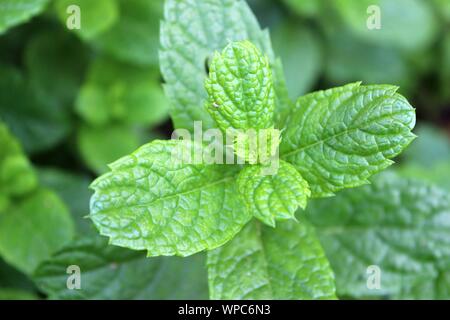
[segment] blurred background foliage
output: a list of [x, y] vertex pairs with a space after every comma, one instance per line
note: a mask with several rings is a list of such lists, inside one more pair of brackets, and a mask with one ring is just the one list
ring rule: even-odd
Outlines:
[[[0, 162], [0, 298], [207, 298], [207, 288], [203, 255], [184, 260], [160, 258], [146, 260], [143, 253], [109, 247], [98, 237], [85, 217], [89, 211], [89, 181], [107, 170], [107, 164], [155, 138], [169, 138], [172, 131], [168, 101], [164, 95], [158, 62], [159, 22], [163, 15], [163, 0], [0, 0]], [[419, 137], [400, 160], [395, 170], [404, 177], [416, 177], [450, 191], [450, 1], [446, 0], [247, 0], [262, 26], [270, 29], [275, 53], [282, 58], [291, 99], [312, 91], [362, 80], [365, 84], [382, 83], [398, 85], [400, 90], [417, 110]], [[83, 256], [82, 270], [88, 270], [91, 280], [86, 291], [69, 295], [58, 280], [69, 263], [76, 263]], [[377, 3], [382, 9], [382, 29], [375, 31], [366, 29], [367, 7]], [[82, 29], [70, 31], [66, 28], [67, 6], [80, 5]], [[41, 221], [51, 232], [34, 235]], [[126, 278], [129, 284], [125, 288], [117, 278]], [[33, 225], [25, 225], [24, 214]]]

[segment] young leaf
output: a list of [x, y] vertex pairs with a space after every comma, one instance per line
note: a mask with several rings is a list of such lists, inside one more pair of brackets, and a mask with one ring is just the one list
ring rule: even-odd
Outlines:
[[254, 165], [248, 166], [241, 171], [237, 179], [238, 191], [242, 195], [249, 212], [269, 226], [275, 227], [275, 220], [295, 219], [295, 213], [299, 206], [303, 209], [306, 207], [307, 199], [310, 195], [309, 187], [307, 183], [293, 166], [286, 162], [280, 161], [277, 174], [273, 175], [263, 175], [264, 166], [258, 165]]
[[207, 97], [204, 87], [204, 79], [208, 71], [208, 66], [214, 50], [222, 50], [230, 41], [250, 40], [264, 54], [268, 56], [272, 66], [277, 103], [277, 107], [281, 108], [286, 103], [286, 91], [280, 62], [275, 59], [272, 49], [268, 32], [261, 30], [256, 19], [244, 0], [188, 0], [184, 1], [176, 0], [167, 0], [165, 6], [165, 18], [161, 25], [161, 40], [160, 59], [161, 71], [166, 82], [165, 91], [172, 103], [171, 115], [176, 128], [193, 129], [193, 121], [202, 121], [204, 129], [214, 127], [213, 121], [203, 106]]
[[8, 210], [0, 213], [0, 254], [6, 261], [20, 270], [28, 274], [32, 273], [40, 263], [72, 239], [74, 232], [74, 226], [67, 208], [57, 196], [48, 190], [40, 189], [27, 197], [23, 198]]
[[[205, 266], [205, 256], [197, 255], [187, 258], [170, 257], [146, 258], [145, 253], [129, 250], [108, 245], [106, 241], [96, 238], [85, 238], [74, 241], [55, 254], [52, 258], [40, 265], [33, 277], [39, 288], [48, 295], [50, 299], [198, 299], [207, 299], [207, 274]], [[71, 290], [67, 288], [68, 275], [66, 268], [71, 265], [79, 266], [81, 274], [81, 290]]]
[[49, 1], [50, 0], [2, 0], [0, 3], [0, 34], [4, 33], [8, 29], [15, 26], [28, 20], [32, 17], [42, 12], [45, 8]]
[[273, 127], [274, 97], [272, 75], [268, 59], [250, 41], [242, 41], [229, 43], [222, 52], [215, 54], [210, 65], [209, 77], [205, 82], [205, 87], [208, 94], [208, 100], [205, 105], [209, 113], [221, 130], [234, 129], [265, 129]]
[[208, 268], [210, 295], [211, 299], [331, 299], [335, 298], [334, 276], [320, 244], [315, 235], [313, 227], [305, 221], [298, 223], [291, 221], [282, 222], [274, 229], [262, 226], [255, 221], [248, 224], [234, 239], [224, 246], [208, 253]]
[[[311, 201], [306, 212], [310, 221], [316, 226], [317, 232], [336, 275], [338, 295], [342, 297], [365, 298], [416, 299], [449, 299], [450, 271], [450, 198], [447, 192], [418, 181], [401, 179], [392, 174], [380, 176], [372, 185], [346, 191], [334, 198]], [[367, 283], [377, 283], [369, 278], [368, 269], [369, 265], [380, 267], [380, 286], [378, 290], [368, 287]]]
[[229, 241], [252, 217], [246, 211], [238, 195], [234, 179], [236, 172], [233, 167], [221, 165], [204, 165], [186, 164], [174, 155], [182, 147], [191, 150], [191, 145], [178, 140], [161, 141], [157, 140], [142, 147], [129, 156], [123, 158], [110, 165], [112, 171], [98, 178], [91, 186], [96, 191], [91, 200], [91, 218], [101, 234], [109, 237], [112, 244], [138, 250], [147, 249], [148, 256], [169, 255], [187, 256], [206, 249], [213, 249]]
[[391, 159], [400, 153], [415, 137], [411, 132], [415, 124], [415, 112], [406, 99], [402, 96], [396, 93], [397, 87], [386, 85], [379, 85], [361, 86], [358, 82], [341, 87], [309, 94], [300, 98], [297, 102], [297, 106], [291, 113], [286, 129], [283, 134], [280, 150], [283, 159], [291, 163], [309, 183], [313, 197], [329, 196], [342, 189], [359, 186], [368, 183], [367, 178], [394, 163]]

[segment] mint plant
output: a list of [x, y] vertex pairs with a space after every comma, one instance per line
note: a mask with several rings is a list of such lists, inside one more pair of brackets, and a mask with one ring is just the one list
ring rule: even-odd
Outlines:
[[330, 197], [340, 190], [368, 184], [371, 176], [393, 164], [392, 159], [414, 140], [415, 112], [406, 99], [396, 92], [398, 87], [387, 85], [363, 85], [357, 83], [305, 95], [292, 104], [288, 97], [280, 61], [273, 53], [267, 31], [262, 31], [244, 1], [188, 1], [166, 0], [165, 18], [161, 26], [161, 70], [166, 81], [165, 91], [172, 103], [171, 114], [176, 128], [193, 130], [194, 121], [201, 121], [205, 129], [217, 127], [221, 130], [258, 129], [281, 130], [279, 168], [275, 175], [260, 175], [265, 163], [250, 164], [248, 160], [242, 165], [180, 163], [173, 158], [173, 151], [183, 142], [156, 140], [111, 164], [111, 171], [98, 178], [91, 186], [95, 192], [91, 199], [91, 218], [101, 234], [110, 238], [111, 244], [136, 250], [147, 250], [147, 256], [188, 256], [207, 249], [210, 297], [214, 299], [310, 299], [335, 297], [334, 275], [313, 227], [299, 214], [298, 222], [295, 213], [299, 207], [305, 208], [308, 198]]

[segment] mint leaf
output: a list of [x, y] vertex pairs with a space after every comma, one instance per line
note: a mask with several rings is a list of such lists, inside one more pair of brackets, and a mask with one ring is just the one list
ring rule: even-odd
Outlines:
[[[74, 29], [75, 32], [85, 39], [91, 39], [101, 34], [110, 28], [119, 18], [119, 9], [116, 0], [98, 0], [94, 1], [88, 0], [55, 0], [55, 7], [58, 15], [62, 23], [66, 25], [68, 19], [73, 13], [67, 10], [70, 6], [75, 5], [80, 8], [80, 29]], [[101, 18], [99, 18], [99, 13], [101, 13]]]
[[8, 29], [24, 22], [28, 20], [32, 17], [42, 12], [45, 8], [49, 1], [50, 0], [3, 0], [0, 4], [0, 34], [4, 33]]
[[[206, 249], [213, 249], [229, 241], [249, 220], [251, 216], [245, 210], [237, 192], [234, 177], [236, 171], [227, 166], [185, 164], [173, 154], [179, 146], [186, 146], [185, 142], [176, 140], [166, 141], [157, 140], [142, 147], [129, 156], [123, 158], [110, 165], [112, 171], [98, 178], [91, 186], [96, 191], [91, 200], [91, 218], [101, 234], [109, 237], [112, 244], [138, 250], [148, 250], [148, 256], [169, 255], [187, 256]], [[187, 143], [187, 147], [190, 151], [191, 145]]]
[[135, 0], [131, 1], [127, 0], [115, 0], [119, 7], [119, 17], [111, 27], [94, 38], [94, 45], [104, 52], [123, 62], [140, 66], [156, 66], [158, 63], [158, 51], [159, 29], [160, 19], [162, 18], [163, 0]]
[[268, 32], [261, 30], [256, 19], [245, 2], [241, 0], [213, 0], [209, 1], [193, 0], [185, 1], [167, 0], [165, 6], [165, 17], [161, 27], [161, 40], [160, 59], [161, 71], [166, 82], [165, 91], [172, 104], [171, 116], [176, 128], [184, 128], [193, 130], [193, 121], [202, 121], [204, 129], [214, 127], [213, 121], [203, 106], [207, 97], [204, 87], [204, 80], [207, 73], [207, 67], [215, 50], [222, 50], [228, 43], [233, 41], [250, 40], [264, 54], [268, 56], [273, 70], [274, 82], [277, 99], [277, 108], [282, 108], [286, 102], [286, 91], [284, 85], [284, 79], [279, 61], [275, 59], [272, 49]]
[[53, 25], [32, 36], [28, 42], [25, 49], [25, 64], [30, 85], [45, 102], [55, 105], [59, 113], [72, 113], [74, 101], [84, 78], [89, 59], [89, 51], [76, 36], [67, 33], [62, 30], [56, 29]]
[[1, 122], [0, 125], [0, 198], [0, 212], [6, 209], [10, 202], [10, 198], [21, 196], [33, 190], [37, 185], [37, 179], [34, 171], [32, 168], [30, 163], [24, 154], [19, 144], [6, 127]]
[[[385, 0], [362, 0], [358, 1], [350, 0], [335, 0], [332, 4], [348, 27], [358, 36], [365, 41], [373, 43], [395, 47], [407, 50], [418, 50], [423, 49], [430, 45], [435, 38], [438, 28], [432, 10], [428, 1], [414, 0], [399, 0], [395, 1]], [[373, 13], [367, 13], [368, 8], [374, 5], [379, 6], [381, 14], [381, 29], [369, 29], [367, 26], [367, 21]]]
[[[340, 297], [367, 298], [414, 299], [446, 299], [450, 297], [448, 290], [450, 261], [450, 198], [447, 192], [418, 181], [401, 179], [392, 174], [380, 176], [372, 185], [345, 192], [334, 198], [311, 201], [307, 210], [308, 219], [316, 226], [317, 232], [336, 275], [337, 292]], [[378, 265], [381, 271], [381, 289], [371, 291], [367, 286], [367, 268], [372, 265]]]
[[168, 114], [168, 102], [159, 83], [157, 81], [155, 73], [152, 69], [135, 67], [106, 58], [99, 58], [91, 66], [87, 80], [82, 87], [77, 100], [76, 107], [79, 114], [90, 124], [96, 126], [101, 126], [115, 121], [130, 124], [136, 124], [155, 125], [165, 120]]
[[256, 165], [248, 166], [241, 171], [237, 179], [237, 183], [239, 192], [242, 196], [249, 212], [269, 226], [275, 227], [275, 220], [295, 219], [295, 213], [298, 207], [305, 208], [310, 192], [308, 184], [293, 166], [286, 162], [280, 161], [277, 174], [273, 175], [263, 175], [264, 166]]
[[283, 159], [291, 163], [309, 183], [313, 197], [329, 196], [342, 189], [359, 186], [368, 183], [368, 178], [375, 173], [387, 167], [393, 163], [391, 159], [400, 153], [416, 137], [410, 132], [415, 124], [415, 111], [403, 96], [396, 93], [397, 87], [386, 85], [380, 85], [360, 86], [359, 82], [341, 87], [309, 94], [300, 98], [291, 113], [286, 129], [283, 133], [280, 151]]
[[92, 192], [88, 189], [91, 179], [87, 176], [83, 174], [74, 174], [71, 170], [71, 172], [54, 168], [39, 168], [38, 173], [39, 181], [41, 186], [51, 189], [61, 198], [70, 210], [74, 220], [78, 234], [94, 234], [94, 229], [91, 222], [85, 218], [89, 212], [89, 202]]
[[78, 145], [79, 151], [86, 165], [94, 171], [94, 172], [101, 173], [108, 171], [107, 165], [115, 160], [132, 152], [140, 146], [142, 142], [140, 133], [132, 127], [124, 125], [112, 125], [104, 127], [92, 127], [84, 125], [79, 128], [78, 135]]
[[48, 258], [54, 252], [70, 241], [73, 236], [74, 232], [73, 222], [67, 209], [60, 199], [54, 194], [48, 190], [40, 189], [27, 197], [20, 200], [7, 210], [0, 213], [0, 254], [6, 261], [20, 270], [28, 274], [32, 273], [39, 263]]
[[210, 65], [209, 77], [205, 82], [205, 87], [208, 94], [208, 100], [206, 104], [206, 108], [221, 130], [234, 129], [265, 129], [273, 126], [274, 98], [272, 75], [268, 58], [261, 53], [253, 44], [247, 41], [229, 43], [222, 52], [215, 54]]
[[[207, 277], [205, 265], [205, 259], [203, 255], [197, 255], [187, 258], [170, 257], [146, 258], [145, 253], [133, 251], [108, 245], [103, 239], [95, 238], [85, 238], [74, 241], [55, 254], [52, 258], [40, 265], [33, 277], [40, 289], [49, 295], [50, 299], [187, 299], [207, 299]], [[69, 265], [76, 265], [80, 267], [81, 277], [81, 290], [68, 290], [67, 285], [68, 274], [66, 270]]]
[[314, 229], [305, 221], [298, 223], [290, 221], [280, 223], [275, 229], [262, 226], [257, 222], [250, 223], [231, 241], [224, 246], [208, 253], [208, 268], [210, 295], [211, 299], [331, 299], [335, 298], [334, 276], [320, 244], [315, 236]]
[[31, 87], [24, 76], [19, 70], [12, 66], [0, 64], [0, 73], [2, 76], [0, 79], [0, 119], [6, 123], [12, 132], [20, 141], [26, 151], [32, 153], [45, 150], [52, 147], [66, 137], [69, 130], [68, 115], [60, 110], [60, 106], [51, 103], [38, 94], [33, 87]]

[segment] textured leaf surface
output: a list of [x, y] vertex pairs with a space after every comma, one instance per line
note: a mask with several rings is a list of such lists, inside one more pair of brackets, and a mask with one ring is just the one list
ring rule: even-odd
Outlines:
[[78, 113], [88, 122], [92, 125], [101, 126], [116, 121], [129, 124], [138, 124], [155, 125], [166, 119], [168, 112], [168, 102], [156, 78], [154, 71], [149, 68], [140, 68], [121, 63], [107, 58], [101, 58], [96, 60], [89, 71], [88, 79], [84, 84], [79, 94], [76, 105]]
[[165, 7], [165, 18], [161, 26], [161, 39], [160, 60], [161, 70], [166, 83], [165, 90], [172, 104], [171, 115], [176, 128], [182, 128], [193, 129], [193, 121], [203, 121], [203, 128], [210, 128], [214, 126], [213, 121], [203, 106], [207, 97], [204, 87], [204, 80], [207, 74], [207, 67], [215, 50], [222, 50], [230, 41], [250, 40], [264, 54], [268, 56], [273, 68], [276, 97], [281, 101], [286, 94], [282, 72], [278, 62], [274, 57], [268, 32], [261, 30], [253, 14], [244, 1], [224, 0], [167, 0]]
[[[205, 258], [202, 254], [187, 258], [170, 257], [146, 258], [145, 253], [130, 250], [107, 245], [106, 240], [95, 238], [85, 238], [75, 241], [58, 252], [52, 258], [40, 265], [33, 278], [41, 289], [53, 299], [191, 299], [206, 299], [208, 294], [207, 290], [207, 274], [205, 266]], [[69, 265], [79, 265], [81, 273], [81, 290], [68, 290], [66, 284], [68, 276], [66, 270]]]
[[2, 0], [0, 3], [0, 34], [4, 32], [8, 29], [26, 21], [43, 11], [49, 0]]
[[268, 58], [261, 53], [250, 41], [231, 42], [221, 53], [216, 52], [211, 63], [209, 77], [205, 82], [205, 87], [208, 93], [208, 100], [206, 104], [206, 108], [219, 127], [224, 131], [228, 129], [265, 129], [273, 126], [274, 98], [272, 75]]
[[229, 243], [213, 251], [208, 252], [208, 268], [210, 295], [212, 299], [331, 299], [335, 298], [334, 276], [320, 244], [316, 237], [312, 226], [304, 221], [297, 223], [293, 221], [282, 222], [275, 229], [263, 226], [255, 221], [250, 223]]
[[171, 154], [183, 143], [175, 140], [165, 141], [157, 140], [142, 147], [129, 156], [125, 157], [110, 165], [112, 171], [97, 179], [91, 186], [96, 191], [91, 200], [91, 218], [102, 235], [110, 237], [113, 244], [138, 250], [147, 249], [149, 256], [168, 255], [186, 256], [207, 249], [213, 249], [230, 240], [245, 224], [252, 217], [245, 210], [237, 192], [234, 177], [236, 173], [230, 166], [216, 165], [199, 165], [187, 164]]
[[274, 175], [263, 175], [263, 167], [259, 165], [248, 166], [241, 171], [237, 179], [238, 189], [250, 213], [268, 225], [275, 227], [275, 220], [295, 219], [295, 213], [298, 207], [305, 208], [310, 192], [309, 187], [307, 183], [293, 166], [286, 162], [280, 161], [278, 172]]
[[415, 137], [411, 132], [415, 124], [415, 112], [405, 98], [396, 93], [397, 88], [389, 85], [381, 85], [361, 86], [358, 82], [341, 87], [309, 94], [299, 99], [296, 107], [292, 112], [279, 149], [283, 159], [293, 164], [310, 185], [313, 197], [329, 196], [340, 189], [359, 186], [368, 183], [367, 179], [375, 173], [387, 167], [393, 163], [391, 159], [400, 153]]
[[74, 233], [74, 227], [69, 212], [62, 202], [56, 195], [49, 191], [41, 189], [28, 197], [24, 198], [13, 207], [6, 211], [0, 213], [0, 254], [6, 261], [20, 270], [28, 274], [34, 271], [38, 264], [49, 257], [54, 252], [70, 241]]
[[[346, 191], [334, 198], [311, 201], [306, 213], [315, 226], [320, 239], [336, 275], [338, 296], [343, 297], [372, 297], [396, 299], [450, 299], [450, 277], [450, 198], [448, 193], [420, 182], [401, 179], [393, 175], [384, 175], [369, 186]], [[378, 265], [381, 270], [381, 288], [377, 290], [368, 290], [366, 268], [371, 265]]]
[[83, 39], [90, 39], [99, 35], [109, 29], [116, 21], [119, 15], [119, 8], [116, 0], [56, 0], [55, 4], [58, 15], [65, 27], [67, 22], [73, 14], [73, 12], [67, 9], [74, 4], [80, 8], [80, 29], [74, 29], [73, 31], [79, 34]]

